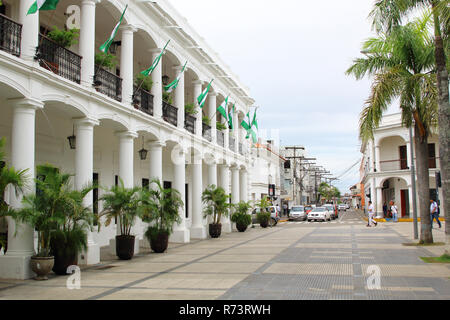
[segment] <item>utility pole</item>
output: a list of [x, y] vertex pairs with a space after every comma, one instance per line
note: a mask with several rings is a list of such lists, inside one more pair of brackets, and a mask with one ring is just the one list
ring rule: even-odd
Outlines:
[[[283, 149], [288, 150], [293, 150], [293, 156], [286, 157], [284, 158], [291, 160], [292, 158], [294, 162], [293, 175], [293, 203], [296, 204], [296, 195], [297, 175], [297, 160], [300, 160], [300, 172], [302, 167], [301, 161], [304, 160], [317, 160], [314, 158], [306, 158], [303, 156], [297, 156], [297, 150], [305, 150], [305, 148], [300, 146], [288, 146]], [[300, 173], [300, 190], [302, 193], [302, 188], [301, 184], [302, 178]], [[300, 202], [301, 203], [302, 202], [302, 198], [301, 197]], [[302, 197], [302, 195], [299, 196]]]

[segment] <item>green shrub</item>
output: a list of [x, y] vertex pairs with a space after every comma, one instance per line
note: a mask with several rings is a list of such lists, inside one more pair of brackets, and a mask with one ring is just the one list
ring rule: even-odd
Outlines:
[[173, 105], [173, 99], [170, 93], [167, 92], [163, 92], [163, 97], [162, 95], [163, 101], [164, 101], [169, 104], [172, 105]]
[[227, 126], [226, 125], [221, 123], [222, 122], [217, 122], [216, 125], [216, 129], [220, 131], [226, 130], [227, 128]]
[[202, 122], [207, 125], [210, 125], [211, 121], [209, 118], [210, 117], [204, 116], [202, 118]]
[[198, 113], [197, 109], [196, 111], [196, 106], [193, 104], [186, 104], [185, 107], [185, 113], [190, 115], [194, 115]]
[[70, 47], [74, 44], [78, 43], [79, 31], [81, 30], [77, 29], [63, 30], [55, 26], [52, 26], [53, 30], [48, 33], [47, 37], [55, 42], [61, 46], [65, 48], [69, 48]]
[[95, 64], [101, 67], [104, 67], [108, 69], [113, 69], [117, 64], [117, 57], [111, 54], [107, 53], [100, 52], [95, 54]]
[[153, 82], [150, 76], [146, 76], [140, 73], [136, 75], [135, 79], [135, 83], [136, 87], [140, 87], [139, 86], [144, 90], [148, 92], [151, 92], [151, 87], [152, 89]]
[[244, 202], [242, 201], [235, 205], [234, 204], [234, 208], [235, 212], [233, 213], [230, 220], [238, 225], [247, 226], [251, 224], [252, 223], [252, 219], [250, 214], [248, 214], [248, 213], [251, 208], [251, 206], [249, 202]]

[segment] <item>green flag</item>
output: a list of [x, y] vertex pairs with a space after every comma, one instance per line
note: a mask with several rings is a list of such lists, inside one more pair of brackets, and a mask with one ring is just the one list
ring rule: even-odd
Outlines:
[[187, 60], [183, 68], [177, 77], [173, 82], [168, 85], [164, 87], [164, 90], [170, 93], [174, 90], [175, 90], [178, 85], [179, 82], [183, 73], [185, 70], [187, 64]]
[[110, 36], [104, 44], [100, 47], [100, 51], [104, 52], [102, 53], [107, 53], [111, 44], [112, 44], [120, 26], [123, 19], [125, 13], [127, 9], [128, 5], [127, 4], [121, 16], [119, 21], [114, 28]]
[[256, 110], [255, 108], [253, 120], [251, 126], [256, 128], [258, 131], [258, 128], [259, 130], [257, 121], [256, 116]]
[[162, 57], [163, 53], [164, 55], [165, 50], [168, 45], [170, 41], [169, 39], [168, 41], [161, 52], [158, 56], [154, 61], [151, 66], [151, 67], [146, 70], [145, 70], [140, 73], [146, 76], [149, 76], [154, 70], [157, 66]]
[[55, 10], [59, 0], [36, 0], [31, 6], [28, 11], [27, 14], [27, 15], [36, 13], [39, 10]]
[[248, 111], [247, 116], [248, 121], [247, 123], [244, 119], [241, 123], [241, 125], [247, 132], [247, 134], [246, 139], [247, 139], [251, 136], [254, 144], [255, 143], [257, 142], [257, 137], [255, 131], [253, 130], [254, 124], [250, 119], [250, 114]]
[[203, 107], [206, 101], [206, 99], [208, 95], [211, 85], [211, 83], [215, 80], [211, 80], [211, 81], [202, 93], [198, 96], [197, 100], [200, 108], [204, 108]]
[[230, 110], [229, 114], [228, 115], [228, 119], [229, 129], [233, 130], [233, 118], [235, 111], [235, 104], [233, 104], [233, 106]]
[[227, 116], [228, 110], [228, 95], [225, 100], [217, 109], [226, 120], [228, 119], [228, 114]]

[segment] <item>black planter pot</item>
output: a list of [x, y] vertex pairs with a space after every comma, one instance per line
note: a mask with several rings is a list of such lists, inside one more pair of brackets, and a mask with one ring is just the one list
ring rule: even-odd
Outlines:
[[260, 222], [260, 226], [263, 228], [267, 228], [268, 226], [268, 221], [262, 221], [264, 222]]
[[167, 250], [168, 246], [169, 238], [169, 234], [167, 233], [161, 233], [159, 234], [150, 240], [150, 245], [152, 250], [156, 253], [163, 253]]
[[239, 232], [245, 232], [248, 226], [243, 224], [236, 224], [236, 227]]
[[213, 238], [219, 238], [221, 234], [221, 230], [222, 226], [221, 224], [209, 224], [209, 233], [212, 239]]
[[78, 264], [78, 252], [74, 252], [70, 253], [54, 253], [54, 265], [52, 269], [56, 275], [67, 275], [67, 270], [69, 266]]
[[134, 255], [135, 237], [136, 236], [126, 235], [118, 235], [120, 236], [116, 236], [116, 255], [122, 260], [131, 260]]

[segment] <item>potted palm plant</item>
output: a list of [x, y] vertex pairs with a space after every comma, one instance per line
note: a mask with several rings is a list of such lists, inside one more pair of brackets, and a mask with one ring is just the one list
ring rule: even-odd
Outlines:
[[180, 223], [181, 219], [179, 215], [179, 209], [183, 204], [180, 193], [174, 189], [164, 189], [159, 180], [157, 179], [153, 179], [150, 184], [155, 184], [155, 188], [151, 188], [147, 191], [148, 195], [143, 198], [142, 205], [140, 208], [142, 218], [144, 222], [153, 223], [147, 227], [145, 235], [150, 243], [151, 249], [156, 253], [162, 253], [166, 251], [168, 246], [169, 237], [173, 230], [174, 223]]
[[221, 233], [221, 216], [228, 216], [231, 205], [229, 201], [230, 196], [226, 194], [225, 190], [220, 187], [216, 187], [215, 185], [211, 185], [203, 192], [202, 196], [202, 200], [205, 205], [204, 213], [204, 217], [212, 216], [213, 217], [212, 221], [209, 225], [209, 233], [212, 238], [216, 238], [220, 237]]
[[249, 214], [248, 213], [251, 208], [251, 204], [248, 202], [241, 201], [233, 206], [234, 212], [231, 216], [231, 221], [235, 223], [236, 223], [236, 228], [237, 228], [239, 232], [245, 232], [247, 228], [252, 222], [251, 215]]
[[261, 227], [266, 228], [268, 227], [269, 221], [271, 219], [271, 215], [268, 209], [269, 205], [270, 205], [269, 201], [267, 197], [264, 197], [256, 203], [256, 205], [259, 209], [257, 212], [257, 219], [260, 224]]
[[130, 260], [134, 255], [135, 236], [131, 234], [131, 229], [140, 212], [139, 208], [141, 205], [143, 197], [143, 188], [139, 187], [129, 188], [125, 187], [122, 179], [119, 179], [119, 184], [108, 189], [108, 193], [102, 196], [98, 201], [103, 201], [103, 210], [99, 215], [99, 217], [106, 216], [105, 226], [109, 226], [113, 219], [117, 219], [118, 226], [116, 227], [120, 228], [120, 235], [116, 235], [116, 253], [120, 260]]

